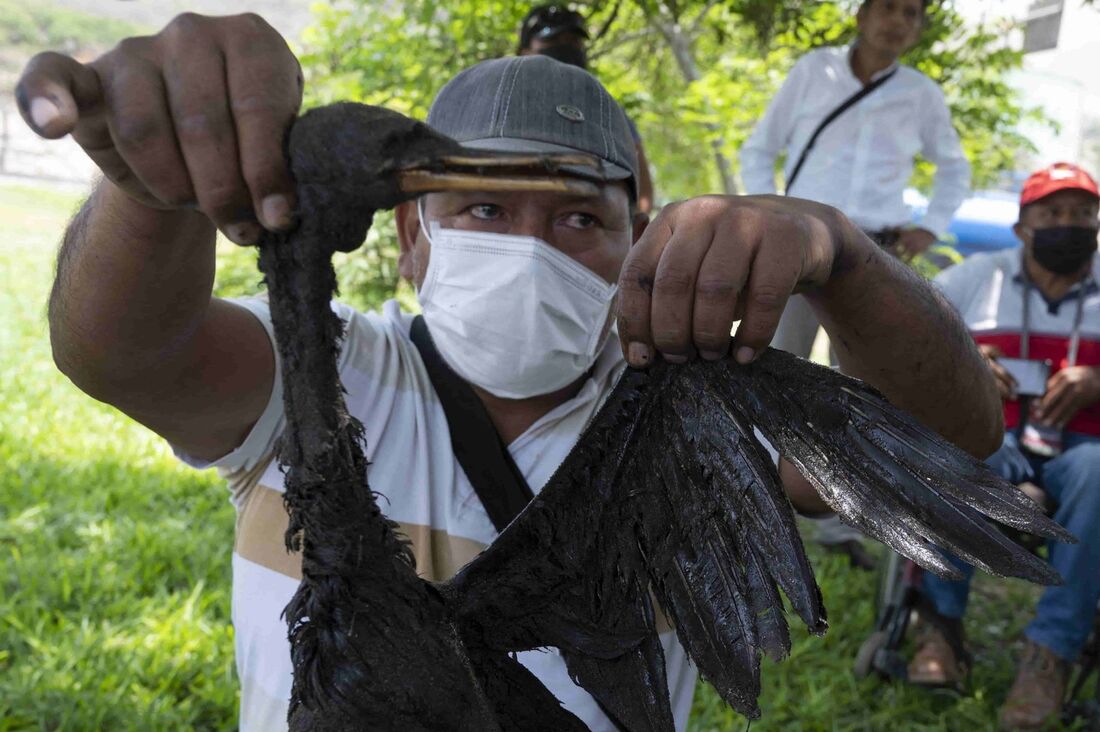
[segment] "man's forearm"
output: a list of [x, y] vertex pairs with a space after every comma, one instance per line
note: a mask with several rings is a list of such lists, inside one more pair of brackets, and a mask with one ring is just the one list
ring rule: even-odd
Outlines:
[[101, 182], [67, 229], [58, 259], [57, 273], [50, 300], [49, 317], [54, 357], [60, 369], [88, 392], [105, 392], [159, 364], [193, 334], [209, 306], [214, 272], [215, 227], [200, 213], [189, 211], [157, 211], [134, 201], [107, 180]]
[[999, 447], [1004, 431], [999, 397], [989, 371], [958, 315], [933, 287], [852, 228], [826, 286], [807, 294], [831, 338], [843, 370], [881, 390], [893, 403], [911, 412], [925, 424], [975, 456], [984, 457]]

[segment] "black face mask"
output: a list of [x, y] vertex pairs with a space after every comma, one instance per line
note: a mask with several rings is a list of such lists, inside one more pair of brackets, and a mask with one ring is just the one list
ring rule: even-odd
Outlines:
[[1047, 270], [1056, 274], [1065, 275], [1073, 274], [1082, 268], [1098, 249], [1097, 228], [1074, 226], [1056, 226], [1037, 229], [1033, 231], [1032, 255], [1038, 264]]
[[545, 55], [567, 64], [579, 67], [583, 69], [587, 69], [587, 55], [585, 49], [571, 43], [563, 43], [545, 48], [539, 51], [539, 55]]

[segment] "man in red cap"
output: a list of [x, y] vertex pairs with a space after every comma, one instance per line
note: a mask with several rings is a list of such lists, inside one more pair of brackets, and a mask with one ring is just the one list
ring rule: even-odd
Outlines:
[[[937, 284], [961, 314], [987, 360], [1004, 400], [1006, 431], [1002, 448], [988, 460], [1004, 477], [1016, 483], [1038, 485], [1056, 505], [1055, 519], [1081, 539], [1077, 545], [1050, 545], [1050, 561], [1066, 580], [1064, 586], [1048, 588], [1039, 602], [1035, 618], [1025, 631], [1027, 643], [1018, 674], [1000, 715], [1003, 729], [1036, 729], [1056, 718], [1064, 695], [1068, 667], [1080, 653], [1091, 630], [1100, 592], [1100, 417], [1100, 267], [1095, 260], [1100, 194], [1093, 178], [1076, 165], [1057, 163], [1030, 176], [1023, 189], [1015, 232], [1022, 243], [1021, 249], [974, 256], [938, 276]], [[935, 613], [924, 613], [917, 651], [909, 670], [911, 682], [932, 685], [952, 685], [961, 681], [966, 671], [961, 622], [966, 606], [972, 568], [955, 559], [968, 579], [950, 582], [926, 574], [924, 586]]]

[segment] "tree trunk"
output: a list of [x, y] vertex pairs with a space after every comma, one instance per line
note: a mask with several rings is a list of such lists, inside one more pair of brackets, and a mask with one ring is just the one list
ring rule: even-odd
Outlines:
[[[649, 19], [665, 39], [671, 50], [684, 79], [690, 84], [699, 80], [701, 75], [695, 61], [690, 36], [684, 32], [679, 23], [668, 21], [650, 14]], [[724, 141], [719, 126], [709, 122], [706, 127], [718, 136], [711, 141], [714, 160], [721, 178], [724, 193], [733, 195], [739, 192], [730, 161], [722, 151]]]

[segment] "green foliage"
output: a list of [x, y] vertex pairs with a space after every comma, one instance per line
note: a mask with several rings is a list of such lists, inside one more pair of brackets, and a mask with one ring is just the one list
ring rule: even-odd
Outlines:
[[137, 34], [139, 30], [134, 24], [123, 21], [99, 17], [61, 7], [47, 0], [43, 2], [27, 2], [19, 0], [0, 0], [0, 46], [31, 46], [38, 50], [47, 48], [74, 52], [84, 50], [101, 50], [112, 45], [124, 37]]
[[751, 723], [730, 711], [709, 687], [701, 684], [696, 693], [690, 729], [699, 732], [739, 731], [765, 732], [795, 730], [841, 732], [876, 732], [880, 730], [936, 732], [996, 729], [996, 711], [1011, 684], [1022, 645], [1018, 640], [1038, 592], [1021, 582], [994, 580], [979, 573], [972, 591], [967, 632], [975, 662], [966, 695], [918, 689], [899, 683], [886, 683], [874, 678], [856, 679], [851, 670], [856, 651], [873, 628], [875, 575], [851, 570], [846, 560], [834, 555], [822, 555], [811, 546], [810, 553], [829, 613], [830, 629], [824, 638], [811, 637], [801, 628], [793, 628], [791, 656], [779, 665], [765, 661], [762, 676], [761, 719]]
[[[594, 37], [590, 54], [595, 72], [640, 125], [661, 197], [666, 200], [719, 190], [718, 181], [707, 151], [711, 140], [720, 139], [726, 156], [735, 161], [736, 153], [795, 60], [813, 47], [849, 42], [854, 35], [855, 0], [729, 0], [717, 3], [591, 0], [573, 3], [587, 15]], [[437, 89], [461, 68], [486, 58], [513, 53], [518, 23], [531, 4], [528, 0], [451, 0], [399, 0], [391, 3], [353, 0], [336, 5], [318, 5], [315, 25], [305, 34], [305, 59], [313, 102], [345, 98], [383, 104], [422, 117]], [[1030, 146], [1015, 130], [1020, 120], [1029, 115], [1005, 81], [1007, 73], [1020, 66], [1022, 55], [1006, 46], [1007, 24], [967, 30], [953, 1], [932, 6], [922, 43], [905, 59], [942, 85], [980, 186], [1014, 165], [1015, 155]], [[686, 84], [661, 26], [673, 27], [689, 41], [702, 78]], [[916, 182], [927, 189], [927, 170], [923, 168]]]
[[[337, 276], [340, 299], [363, 311], [377, 308], [387, 299], [398, 297], [405, 309], [414, 311], [418, 306], [411, 286], [401, 282], [397, 270], [398, 245], [394, 231], [392, 212], [379, 212], [364, 246], [354, 252], [335, 254], [333, 260]], [[257, 249], [235, 246], [219, 234], [216, 265], [215, 294], [220, 297], [232, 297], [258, 294], [264, 290], [262, 276], [257, 268]]]
[[67, 215], [75, 209], [77, 197], [40, 190], [0, 187], [0, 217], [5, 223], [5, 243], [0, 249], [0, 396], [0, 573], [0, 730], [228, 730], [236, 728], [237, 685], [233, 670], [233, 638], [230, 623], [230, 550], [233, 538], [233, 512], [224, 487], [215, 475], [183, 469], [160, 440], [113, 410], [79, 393], [52, 365], [43, 308], [52, 273], [52, 254]]
[[[657, 2], [653, 0], [593, 0], [573, 3], [586, 14], [593, 38], [590, 51], [593, 69], [640, 128], [661, 202], [724, 189], [710, 149], [713, 142], [736, 167], [737, 153], [796, 59], [812, 48], [851, 42], [855, 32], [854, 12], [859, 0], [749, 0]], [[437, 90], [458, 71], [483, 59], [515, 53], [518, 23], [532, 5], [531, 0], [396, 0], [384, 4], [368, 0], [315, 5], [315, 22], [303, 39], [309, 105], [348, 99], [383, 105], [423, 119]], [[1006, 45], [1008, 22], [975, 29], [965, 28], [952, 0], [931, 7], [922, 43], [904, 59], [941, 84], [973, 168], [975, 188], [987, 185], [1014, 165], [1017, 155], [1032, 146], [1017, 130], [1020, 120], [1040, 117], [1036, 111], [1024, 109], [1005, 79], [1021, 62], [1021, 54]], [[344, 291], [384, 293], [397, 286], [397, 275], [361, 268]], [[679, 33], [688, 41], [700, 78], [688, 84], [670, 47], [669, 33]], [[397, 249], [392, 228], [377, 226], [374, 240], [361, 250], [362, 261], [385, 262], [382, 252]], [[912, 182], [927, 193], [931, 185], [932, 167], [921, 160]]]
[[909, 266], [920, 275], [926, 279], [932, 279], [945, 269], [963, 261], [964, 257], [951, 244], [935, 243], [925, 252], [908, 261]]
[[[660, 200], [665, 201], [722, 190], [722, 182], [709, 149], [716, 142], [727, 159], [736, 161], [737, 153], [793, 63], [810, 48], [849, 42], [854, 34], [854, 0], [848, 2], [781, 0], [729, 0], [723, 3], [655, 3], [648, 0], [593, 1], [575, 4], [586, 13], [593, 36], [590, 52], [593, 69], [640, 127]], [[305, 32], [303, 63], [307, 73], [308, 105], [348, 99], [383, 105], [423, 119], [437, 90], [458, 71], [483, 59], [514, 53], [518, 23], [531, 6], [530, 0], [396, 0], [390, 3], [353, 0], [315, 6], [315, 24]], [[982, 186], [1013, 165], [1017, 153], [1030, 147], [1015, 127], [1029, 112], [1021, 108], [1004, 77], [1021, 63], [1020, 54], [1003, 46], [1003, 27], [966, 32], [951, 2], [932, 9], [922, 43], [905, 59], [942, 84], [974, 169], [975, 185]], [[375, 226], [367, 246], [355, 255], [343, 291], [373, 293], [383, 298], [398, 285], [396, 273], [361, 266], [366, 262], [386, 262], [384, 252], [397, 250], [392, 227]], [[700, 76], [687, 84], [669, 47], [669, 26], [687, 35]], [[930, 165], [920, 163], [913, 182], [927, 192], [931, 179]]]

